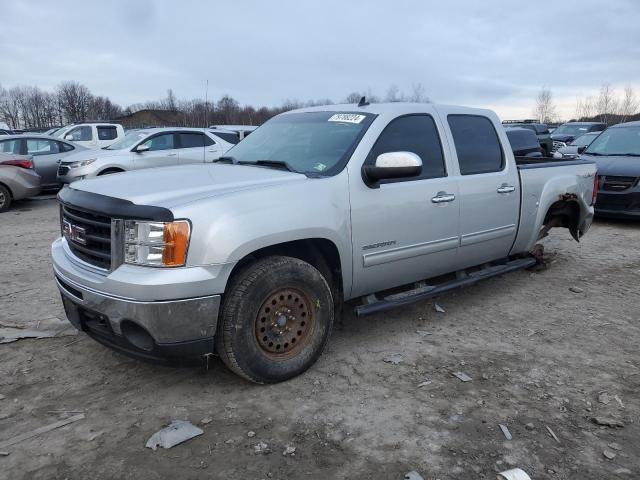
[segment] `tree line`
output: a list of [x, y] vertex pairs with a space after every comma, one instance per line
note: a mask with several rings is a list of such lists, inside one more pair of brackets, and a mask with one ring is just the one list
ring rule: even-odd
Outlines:
[[[280, 105], [275, 107], [242, 105], [235, 99], [227, 94], [213, 101], [198, 98], [189, 100], [178, 99], [172, 89], [168, 89], [166, 97], [159, 100], [133, 104], [124, 108], [104, 96], [96, 96], [84, 85], [75, 81], [64, 81], [51, 91], [46, 91], [36, 86], [16, 86], [7, 89], [0, 86], [0, 122], [5, 122], [11, 129], [41, 129], [88, 121], [113, 121], [123, 116], [147, 109], [175, 112], [181, 126], [203, 127], [213, 124], [234, 124], [259, 125], [275, 115], [292, 109], [310, 106], [331, 104], [336, 103], [330, 99], [302, 101], [295, 99], [287, 99]], [[431, 102], [421, 83], [412, 85], [410, 90], [407, 94], [396, 85], [391, 85], [384, 96], [380, 97], [368, 90], [350, 92], [342, 101], [346, 103], [357, 103], [363, 95], [371, 104], [382, 101], [393, 102], [411, 101], [416, 102]]]
[[[577, 96], [575, 108], [571, 121], [593, 121], [602, 122], [610, 125], [637, 120], [640, 120], [640, 100], [632, 86], [626, 86], [620, 93], [609, 83], [603, 83], [596, 96]], [[532, 113], [536, 119], [544, 123], [556, 123], [559, 118], [551, 90], [544, 86], [537, 95]]]

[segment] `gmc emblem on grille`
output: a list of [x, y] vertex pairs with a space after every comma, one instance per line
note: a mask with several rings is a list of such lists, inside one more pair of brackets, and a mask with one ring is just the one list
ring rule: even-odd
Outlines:
[[66, 220], [63, 220], [63, 233], [65, 237], [69, 240], [73, 241], [82, 245], [86, 245], [86, 229], [73, 224]]

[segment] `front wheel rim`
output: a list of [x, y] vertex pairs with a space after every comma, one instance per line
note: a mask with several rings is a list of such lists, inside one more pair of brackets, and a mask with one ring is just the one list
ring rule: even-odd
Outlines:
[[267, 296], [257, 313], [253, 323], [255, 339], [262, 353], [273, 360], [286, 360], [297, 355], [311, 340], [312, 334], [315, 329], [316, 319], [311, 298], [304, 292], [295, 288], [279, 288]]

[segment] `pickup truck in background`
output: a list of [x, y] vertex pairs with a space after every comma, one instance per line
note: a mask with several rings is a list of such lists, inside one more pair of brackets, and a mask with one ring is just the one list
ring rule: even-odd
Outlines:
[[568, 122], [561, 125], [552, 132], [551, 137], [553, 141], [553, 147], [552, 152], [555, 152], [559, 149], [565, 147], [573, 142], [577, 138], [588, 133], [604, 131], [607, 127], [606, 123], [596, 122]]
[[59, 192], [62, 236], [52, 244], [53, 270], [70, 323], [96, 340], [123, 353], [155, 361], [181, 361], [217, 353], [231, 370], [252, 382], [269, 383], [283, 381], [304, 372], [317, 360], [328, 340], [334, 320], [345, 300], [364, 299], [355, 309], [360, 316], [415, 302], [489, 277], [536, 264], [530, 250], [553, 227], [566, 227], [576, 241], [589, 230], [594, 213], [596, 165], [584, 160], [558, 161], [514, 157], [504, 129], [493, 111], [463, 107], [405, 103], [369, 104], [363, 99], [358, 105], [335, 105], [294, 110], [272, 118], [214, 163], [131, 172], [76, 182]]
[[125, 135], [122, 125], [113, 123], [82, 123], [80, 124], [74, 124], [63, 127], [55, 131], [52, 135], [58, 138], [65, 140], [70, 141], [89, 149], [100, 149], [108, 146], [122, 139]]

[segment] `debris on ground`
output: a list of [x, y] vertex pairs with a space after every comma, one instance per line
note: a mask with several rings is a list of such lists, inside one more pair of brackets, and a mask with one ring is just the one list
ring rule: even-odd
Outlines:
[[608, 392], [604, 391], [605, 392], [600, 392], [598, 396], [598, 401], [603, 404], [609, 404], [611, 400], [611, 398]]
[[532, 423], [527, 423], [525, 426], [526, 429], [531, 431], [535, 429], [535, 425]]
[[597, 425], [606, 426], [612, 428], [623, 428], [625, 424], [621, 421], [608, 417], [597, 416], [595, 417], [591, 417], [591, 421]]
[[499, 426], [502, 431], [502, 432], [507, 440], [512, 440], [513, 437], [512, 436], [506, 425], [500, 424], [499, 425]]
[[578, 287], [573, 286], [568, 289], [573, 293], [583, 293], [584, 291], [583, 289]]
[[203, 430], [195, 426], [188, 421], [180, 420], [174, 420], [166, 427], [153, 434], [146, 443], [146, 447], [156, 451], [158, 446], [167, 449], [184, 442], [190, 439], [203, 434]]
[[256, 433], [253, 431], [248, 431], [247, 433], [247, 437], [251, 438], [255, 437]]
[[283, 452], [282, 455], [285, 456], [295, 456], [296, 449], [295, 447], [287, 446]]
[[622, 448], [619, 444], [615, 442], [612, 442], [607, 445], [607, 446], [613, 450], [621, 451], [622, 449]]
[[444, 308], [442, 307], [437, 303], [435, 303], [434, 306], [436, 312], [440, 313], [444, 313], [446, 312]]
[[404, 475], [404, 480], [424, 480], [422, 476], [418, 473], [415, 471], [411, 471]]
[[85, 414], [79, 414], [68, 418], [36, 429], [30, 432], [28, 432], [0, 442], [0, 449], [8, 447], [25, 440], [42, 434], [80, 420], [85, 418]]
[[549, 433], [552, 437], [557, 443], [560, 443], [560, 441], [559, 439], [553, 430], [548, 426], [546, 426], [546, 428]]
[[422, 387], [430, 385], [432, 382], [431, 380], [427, 380], [423, 382], [422, 382], [416, 386], [419, 388], [423, 388]]
[[610, 460], [612, 460], [616, 457], [616, 453], [610, 450], [604, 450], [603, 452], [603, 456]]
[[30, 338], [47, 338], [78, 335], [78, 331], [66, 320], [63, 321], [56, 317], [47, 317], [40, 320], [33, 327], [4, 324], [0, 324], [0, 344], [15, 342], [21, 339]]
[[532, 480], [526, 472], [519, 468], [516, 468], [501, 472], [498, 475], [498, 480]]
[[11, 452], [0, 451], [0, 456], [8, 456], [10, 453]]
[[257, 454], [267, 454], [271, 453], [271, 450], [266, 443], [262, 442], [257, 443], [259, 444], [254, 445], [254, 453]]
[[204, 417], [200, 422], [200, 424], [206, 425], [212, 422], [214, 420], [210, 417]]
[[452, 375], [456, 377], [460, 380], [464, 382], [472, 381], [472, 377], [463, 372], [454, 372]]
[[401, 363], [404, 359], [403, 355], [399, 353], [395, 353], [387, 356], [383, 358], [384, 363], [389, 363], [395, 365], [397, 365]]
[[620, 397], [616, 394], [615, 396], [614, 394], [614, 398], [619, 405], [620, 407], [624, 409], [625, 407]]

